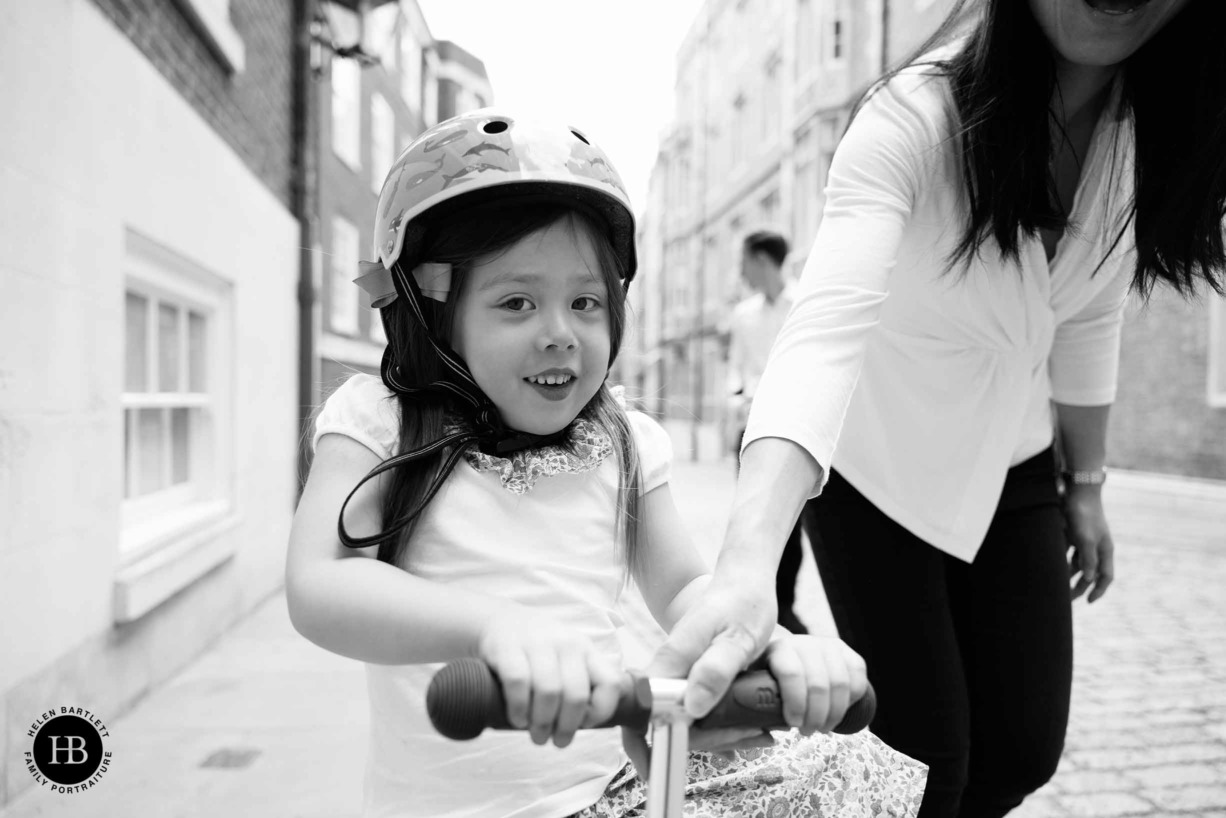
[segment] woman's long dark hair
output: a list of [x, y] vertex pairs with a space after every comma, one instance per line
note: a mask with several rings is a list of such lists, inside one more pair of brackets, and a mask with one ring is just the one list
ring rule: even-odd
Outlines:
[[[1146, 296], [1160, 280], [1189, 296], [1199, 280], [1223, 294], [1226, 254], [1223, 243], [1223, 221], [1226, 217], [1226, 49], [1222, 40], [1226, 25], [1226, 0], [1193, 0], [1125, 63], [1118, 116], [1131, 116], [1135, 124], [1135, 196], [1124, 212], [1111, 247], [1116, 247], [1130, 227], [1135, 230], [1136, 260], [1132, 287]], [[949, 79], [956, 112], [955, 128], [967, 215], [961, 237], [949, 260], [951, 268], [975, 258], [991, 238], [1004, 259], [1019, 263], [1021, 236], [1033, 237], [1042, 229], [1067, 228], [1069, 216], [1060, 209], [1049, 167], [1052, 151], [1052, 127], [1059, 127], [1049, 109], [1056, 82], [1056, 67], [1051, 48], [1024, 0], [958, 0], [938, 30], [883, 80], [955, 38], [975, 13], [980, 14], [959, 51], [947, 59], [929, 62]]]
[[[463, 208], [431, 227], [424, 240], [418, 260], [452, 264], [451, 296], [443, 307], [437, 338], [450, 345], [456, 301], [464, 286], [465, 278], [476, 262], [505, 251], [520, 240], [561, 221], [572, 231], [585, 231], [592, 240], [607, 293], [611, 343], [609, 365], [615, 359], [624, 335], [626, 311], [623, 265], [606, 233], [588, 213], [559, 203], [509, 204], [495, 202], [480, 206]], [[638, 456], [627, 416], [604, 382], [580, 415], [591, 420], [610, 434], [619, 467], [617, 539], [629, 570], [638, 560], [637, 537], [639, 523], [641, 479]], [[442, 362], [432, 351], [424, 328], [410, 315], [408, 307], [399, 299], [382, 309], [385, 334], [405, 378], [414, 383], [429, 383], [442, 377]], [[399, 454], [443, 437], [446, 408], [433, 401], [424, 401], [409, 395], [397, 395], [400, 417]], [[420, 503], [439, 466], [394, 468], [384, 490], [381, 507], [383, 520], [399, 520]], [[402, 567], [416, 519], [399, 536], [379, 544], [378, 559]]]

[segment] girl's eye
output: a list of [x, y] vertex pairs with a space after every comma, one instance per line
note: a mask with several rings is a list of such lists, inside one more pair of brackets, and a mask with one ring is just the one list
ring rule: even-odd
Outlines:
[[581, 311], [590, 311], [600, 308], [600, 302], [595, 298], [591, 296], [581, 296], [572, 303], [572, 308]]
[[505, 309], [515, 312], [525, 311], [529, 305], [528, 299], [517, 296], [506, 299], [500, 306]]

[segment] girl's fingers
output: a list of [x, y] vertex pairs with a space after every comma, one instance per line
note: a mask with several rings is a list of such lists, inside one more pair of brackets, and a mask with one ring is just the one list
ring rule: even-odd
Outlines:
[[533, 742], [539, 745], [547, 742], [554, 730], [561, 701], [561, 674], [557, 656], [552, 648], [538, 648], [531, 651], [528, 656], [531, 667], [531, 700], [529, 708], [528, 727]]
[[556, 720], [552, 733], [554, 746], [565, 747], [570, 743], [576, 731], [580, 726], [587, 712], [591, 688], [585, 655], [567, 652], [558, 659], [560, 690], [560, 696]]
[[489, 663], [501, 681], [508, 721], [513, 727], [521, 729], [529, 726], [529, 711], [531, 700], [531, 669], [526, 655], [517, 650], [505, 652]]
[[826, 688], [829, 705], [826, 720], [819, 729], [824, 732], [832, 731], [842, 719], [850, 704], [850, 674], [840, 650], [837, 654], [827, 650], [823, 655], [827, 683]]
[[591, 691], [586, 714], [583, 720], [583, 727], [589, 727], [606, 722], [615, 712], [621, 692], [622, 671], [606, 658], [593, 652], [588, 655], [587, 669], [591, 686]]
[[831, 702], [827, 664], [821, 655], [808, 659], [806, 666], [807, 681], [806, 694], [806, 715], [801, 726], [802, 731], [808, 733], [825, 729], [824, 726], [829, 719]]
[[772, 650], [769, 659], [769, 668], [778, 685], [782, 702], [782, 714], [785, 722], [791, 727], [799, 727], [805, 723], [809, 702], [807, 682], [813, 675], [807, 671], [805, 660], [798, 651], [781, 646]]
[[857, 702], [866, 694], [868, 686], [867, 667], [863, 658], [843, 642], [842, 647], [843, 660], [849, 672], [849, 697], [851, 702]]

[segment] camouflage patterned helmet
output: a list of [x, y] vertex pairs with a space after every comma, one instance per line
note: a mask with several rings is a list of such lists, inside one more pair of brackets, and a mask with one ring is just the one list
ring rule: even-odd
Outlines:
[[401, 154], [390, 170], [380, 193], [374, 233], [374, 253], [388, 271], [398, 259], [411, 268], [420, 261], [415, 255], [431, 218], [440, 212], [501, 196], [576, 203], [592, 211], [606, 223], [613, 246], [625, 266], [627, 285], [636, 271], [633, 212], [623, 184], [603, 151], [575, 128], [514, 118], [496, 109], [486, 108], [448, 119], [421, 134]]

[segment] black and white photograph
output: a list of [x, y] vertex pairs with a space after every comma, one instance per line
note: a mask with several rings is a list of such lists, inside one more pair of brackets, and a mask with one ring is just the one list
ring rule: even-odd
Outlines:
[[1226, 0], [0, 0], [0, 818], [1226, 818]]

